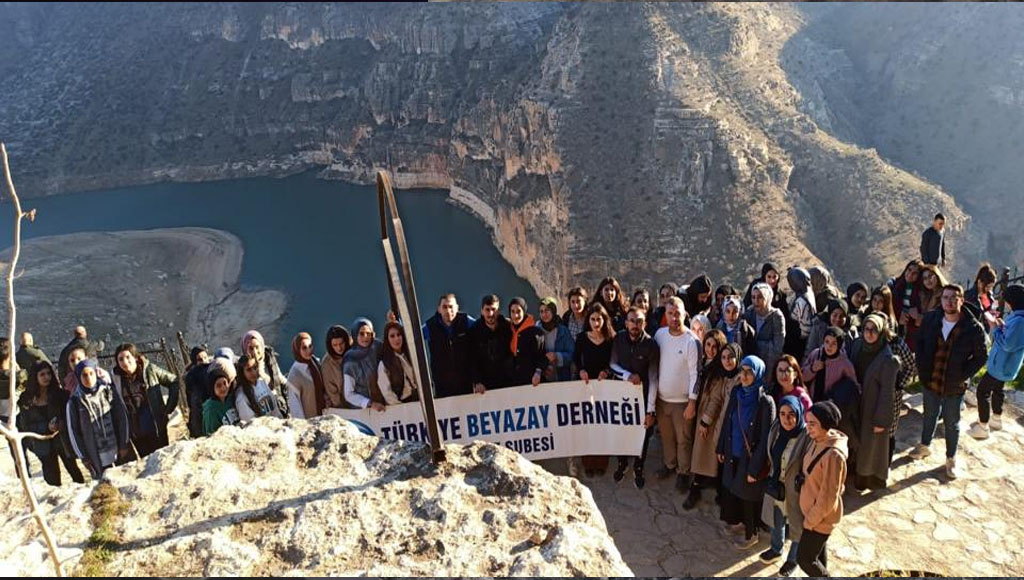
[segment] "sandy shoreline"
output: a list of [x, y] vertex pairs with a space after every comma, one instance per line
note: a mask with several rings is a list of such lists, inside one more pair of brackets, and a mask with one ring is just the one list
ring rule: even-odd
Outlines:
[[[239, 280], [244, 252], [241, 240], [228, 232], [204, 228], [173, 228], [141, 231], [95, 232], [36, 238], [23, 243], [18, 271], [24, 273], [15, 280], [15, 298], [18, 308], [17, 331], [32, 331], [38, 344], [54, 361], [77, 323], [86, 325], [92, 338], [103, 338], [110, 353], [116, 344], [125, 341], [144, 342], [166, 337], [173, 345], [176, 332], [181, 330], [190, 344], [201, 342], [234, 347], [244, 330], [258, 328], [272, 341], [288, 303], [285, 294], [277, 290], [241, 291]], [[9, 246], [0, 255], [0, 267], [5, 273], [10, 254]]]

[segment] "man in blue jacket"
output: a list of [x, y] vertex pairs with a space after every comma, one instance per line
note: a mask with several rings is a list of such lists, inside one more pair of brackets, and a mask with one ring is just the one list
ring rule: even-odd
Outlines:
[[[988, 439], [990, 430], [997, 431], [1002, 429], [1001, 419], [1004, 397], [1003, 389], [1005, 381], [1013, 381], [1020, 372], [1024, 358], [1024, 286], [1012, 285], [1007, 288], [1003, 297], [1011, 312], [1005, 319], [994, 319], [996, 328], [992, 334], [993, 344], [987, 360], [987, 370], [978, 386], [978, 406], [979, 422], [974, 424], [968, 433], [976, 439]], [[991, 396], [991, 409], [988, 401]]]

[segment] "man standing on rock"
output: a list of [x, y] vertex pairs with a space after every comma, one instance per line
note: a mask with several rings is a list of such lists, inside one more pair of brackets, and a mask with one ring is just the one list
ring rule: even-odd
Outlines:
[[[616, 378], [630, 382], [634, 385], [641, 388], [646, 410], [645, 421], [645, 435], [640, 456], [634, 459], [634, 484], [639, 489], [643, 489], [645, 482], [643, 471], [650, 439], [654, 430], [654, 425], [659, 364], [659, 346], [644, 329], [646, 324], [645, 311], [637, 306], [631, 306], [627, 313], [625, 330], [618, 332], [613, 341], [610, 366]], [[628, 465], [626, 456], [619, 456], [617, 468], [613, 475], [616, 482], [623, 478]]]
[[923, 232], [920, 246], [921, 260], [927, 265], [937, 265], [946, 266], [946, 260], [944, 239], [944, 235], [943, 231], [945, 222], [945, 216], [941, 213], [937, 213], [934, 218], [932, 226], [928, 228]]
[[927, 313], [917, 334], [915, 354], [923, 388], [924, 413], [921, 443], [910, 452], [910, 458], [921, 459], [931, 454], [930, 445], [936, 429], [939, 413], [943, 416], [946, 445], [946, 474], [949, 479], [956, 479], [957, 475], [955, 456], [958, 444], [960, 412], [968, 381], [985, 365], [987, 356], [985, 331], [969, 309], [964, 309], [964, 290], [959, 285], [949, 284], [942, 289], [941, 309]]
[[484, 389], [475, 389], [471, 382], [470, 359], [472, 355], [468, 329], [476, 320], [460, 311], [455, 294], [450, 293], [441, 296], [436, 314], [426, 321], [422, 329], [425, 342], [429, 351], [431, 374], [434, 385], [434, 393], [437, 398], [468, 394], [475, 392], [482, 393]]
[[500, 312], [500, 301], [497, 295], [491, 294], [483, 297], [481, 305], [481, 318], [476, 320], [469, 328], [470, 356], [469, 365], [474, 392], [479, 392], [506, 387], [510, 384], [513, 356], [509, 346], [512, 340], [512, 328], [508, 320]]
[[16, 360], [19, 368], [24, 369], [30, 369], [37, 362], [44, 361], [49, 362], [47, 355], [41, 350], [35, 347], [33, 336], [28, 332], [23, 332], [21, 336], [21, 344], [16, 353]]
[[685, 310], [682, 299], [674, 295], [667, 301], [666, 308], [667, 327], [659, 329], [654, 336], [659, 348], [659, 361], [656, 408], [657, 420], [664, 450], [664, 464], [656, 473], [657, 479], [664, 479], [676, 472], [676, 488], [681, 494], [689, 488], [687, 477], [690, 473], [697, 400], [697, 383], [700, 345], [694, 333], [683, 325]]
[[74, 336], [61, 352], [58, 361], [58, 374], [62, 377], [75, 370], [68, 365], [68, 357], [72, 350], [76, 348], [81, 348], [85, 351], [87, 358], [94, 358], [103, 350], [104, 346], [103, 341], [94, 342], [87, 339], [87, 329], [83, 326], [77, 326], [74, 330]]

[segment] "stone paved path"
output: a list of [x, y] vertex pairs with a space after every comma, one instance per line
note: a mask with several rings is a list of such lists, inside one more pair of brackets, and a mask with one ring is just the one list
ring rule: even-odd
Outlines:
[[[901, 420], [896, 455], [887, 490], [858, 497], [850, 488], [845, 495], [846, 515], [829, 542], [830, 574], [854, 577], [880, 568], [929, 571], [948, 576], [1019, 576], [1024, 569], [1024, 420], [1016, 409], [1010, 408], [1004, 418], [1004, 429], [985, 441], [976, 441], [965, 433], [978, 414], [969, 407], [962, 416], [959, 456], [963, 467], [959, 480], [947, 482], [943, 467], [945, 448], [942, 423], [932, 445], [933, 456], [921, 461], [911, 461], [905, 454], [920, 439], [921, 425], [920, 395], [909, 399], [914, 408]], [[612, 480], [611, 471], [603, 478], [582, 480], [591, 490], [622, 555], [637, 576], [775, 576], [782, 561], [765, 565], [756, 556], [768, 546], [767, 533], [758, 546], [746, 552], [737, 552], [720, 533], [713, 491], [706, 491], [698, 508], [691, 512], [682, 511], [683, 496], [672, 488], [672, 480], [658, 481], [652, 476], [661, 458], [660, 446], [655, 438], [647, 464], [647, 485], [642, 491], [634, 488], [630, 471], [619, 485]], [[563, 475], [567, 472], [564, 460], [543, 462], [544, 466]]]

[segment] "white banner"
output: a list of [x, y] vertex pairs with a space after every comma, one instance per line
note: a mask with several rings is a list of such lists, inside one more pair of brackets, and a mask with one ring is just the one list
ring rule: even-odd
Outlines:
[[[578, 381], [543, 383], [537, 387], [527, 385], [489, 391], [481, 395], [466, 395], [436, 400], [435, 405], [439, 430], [444, 442], [465, 444], [477, 439], [493, 442], [518, 452], [532, 460], [587, 455], [615, 455], [636, 456], [640, 454], [644, 436], [645, 405], [640, 387], [624, 381], [610, 380], [591, 380], [588, 385]], [[388, 406], [385, 411], [330, 409], [326, 411], [354, 422], [366, 433], [393, 440], [429, 441], [419, 402]]]

